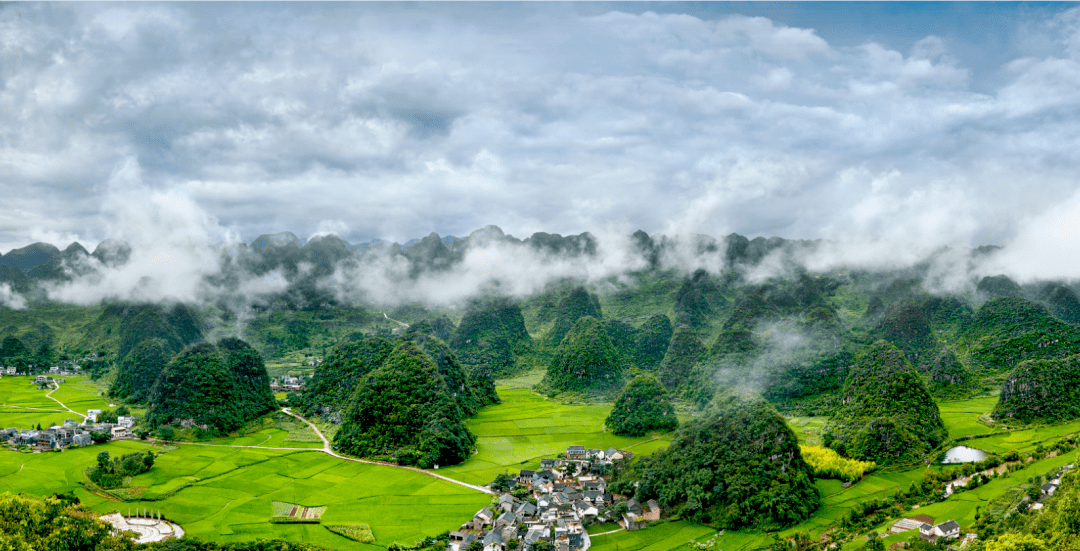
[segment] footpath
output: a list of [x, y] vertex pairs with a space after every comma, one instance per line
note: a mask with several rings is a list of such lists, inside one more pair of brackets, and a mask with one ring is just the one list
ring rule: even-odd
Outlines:
[[480, 492], [491, 495], [498, 495], [489, 488], [470, 484], [437, 474], [430, 471], [418, 468], [399, 465], [393, 463], [363, 460], [341, 455], [333, 451], [329, 442], [318, 427], [303, 417], [293, 412], [288, 408], [283, 408], [282, 412], [295, 418], [307, 424], [319, 437], [323, 443], [323, 448], [320, 450], [310, 449], [313, 451], [321, 451], [333, 457], [344, 460], [367, 464], [379, 465], [413, 471]]

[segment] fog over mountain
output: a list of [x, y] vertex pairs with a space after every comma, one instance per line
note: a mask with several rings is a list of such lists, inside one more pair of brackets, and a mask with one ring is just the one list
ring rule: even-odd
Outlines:
[[[1076, 278], [1080, 256], [1077, 109], [1080, 104], [1080, 8], [1052, 5], [799, 5], [780, 11], [761, 4], [186, 4], [13, 4], [0, 8], [0, 253], [44, 241], [65, 252], [42, 291], [50, 299], [85, 304], [108, 299], [259, 302], [304, 285], [338, 301], [455, 303], [493, 285], [512, 296], [531, 293], [562, 277], [600, 282], [651, 263], [718, 274], [730, 261], [724, 245], [702, 251], [694, 235], [768, 237], [821, 241], [783, 249], [739, 265], [744, 277], [757, 281], [799, 265], [818, 272], [842, 267], [899, 270], [918, 265], [927, 288], [944, 292], [970, 291], [982, 276], [1005, 274], [1017, 281]], [[593, 236], [594, 253], [518, 244], [481, 232], [462, 251], [418, 242], [406, 251], [349, 247], [379, 239], [403, 244], [431, 233], [464, 237], [491, 224], [522, 240], [538, 232]], [[285, 230], [298, 236], [296, 256], [275, 264], [246, 244]], [[3, 272], [0, 304], [19, 309], [28, 300], [18, 274]], [[637, 229], [669, 239], [651, 260], [630, 236]], [[112, 244], [89, 256], [65, 247], [77, 241], [89, 251], [107, 238]], [[972, 256], [971, 249], [992, 243], [1003, 250]]]

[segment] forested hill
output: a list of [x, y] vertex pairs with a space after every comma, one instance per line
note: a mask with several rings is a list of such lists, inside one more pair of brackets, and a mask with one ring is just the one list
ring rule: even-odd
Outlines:
[[916, 460], [936, 447], [946, 438], [947, 434], [938, 409], [921, 379], [902, 352], [890, 343], [879, 340], [860, 354], [845, 384], [834, 413], [823, 431], [823, 438], [826, 445], [851, 458], [885, 465]]
[[[550, 394], [612, 399], [633, 376], [651, 373], [674, 400], [702, 409], [722, 388], [746, 384], [784, 412], [831, 414], [860, 356], [877, 340], [894, 345], [927, 389], [937, 396], [961, 397], [994, 390], [1024, 360], [1058, 360], [1080, 354], [1080, 302], [1075, 284], [1067, 281], [1015, 282], [1002, 275], [974, 276], [950, 295], [933, 286], [942, 254], [974, 266], [994, 250], [940, 251], [909, 267], [885, 271], [843, 265], [811, 271], [802, 262], [832, 243], [768, 238], [648, 235], [640, 230], [616, 246], [587, 233], [573, 236], [539, 233], [520, 240], [491, 225], [462, 238], [446, 239], [433, 233], [406, 246], [376, 242], [356, 246], [330, 234], [305, 241], [287, 232], [218, 248], [220, 272], [201, 279], [206, 299], [188, 303], [105, 300], [105, 304], [83, 307], [49, 301], [45, 292], [72, 281], [89, 284], [85, 275], [123, 269], [139, 251], [112, 240], [93, 248], [35, 246], [12, 251], [0, 258], [0, 277], [28, 300], [24, 309], [0, 307], [0, 362], [39, 371], [59, 361], [79, 359], [97, 375], [114, 374], [111, 397], [145, 404], [155, 381], [180, 351], [196, 342], [240, 335], [267, 360], [269, 374], [309, 373], [312, 397], [303, 403], [307, 411], [340, 420], [349, 408], [354, 386], [382, 365], [407, 332], [436, 366], [457, 365], [469, 390], [454, 398], [465, 411], [496, 399], [491, 380], [533, 373], [543, 377], [540, 389]], [[248, 296], [253, 280], [278, 282], [271, 291]], [[522, 264], [507, 272], [505, 260]]]
[[187, 420], [212, 434], [226, 433], [235, 430], [247, 422], [276, 409], [276, 403], [270, 389], [268, 375], [260, 355], [246, 343], [237, 339], [225, 339], [215, 345], [203, 342], [184, 349], [164, 368], [150, 391], [147, 418], [150, 427], [175, 423]]
[[679, 430], [669, 448], [641, 461], [631, 476], [636, 482], [636, 497], [640, 500], [657, 498], [662, 505], [691, 520], [731, 529], [749, 526], [771, 529], [789, 526], [807, 518], [820, 506], [821, 497], [813, 482], [812, 470], [802, 458], [796, 437], [780, 415], [760, 397], [743, 392], [722, 392], [715, 397], [701, 416]]

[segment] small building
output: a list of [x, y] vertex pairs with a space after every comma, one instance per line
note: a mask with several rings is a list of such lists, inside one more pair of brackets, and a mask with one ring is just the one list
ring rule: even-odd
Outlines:
[[568, 459], [586, 459], [586, 448], [583, 446], [571, 446], [567, 448], [566, 455]]
[[924, 523], [920, 528], [920, 537], [922, 541], [935, 544], [941, 539], [951, 540], [959, 537], [959, 524], [954, 520], [950, 520], [933, 526]]
[[643, 513], [643, 517], [648, 521], [659, 521], [661, 514], [661, 509], [658, 503], [653, 499], [649, 499], [646, 503]]
[[129, 429], [134, 426], [135, 423], [134, 416], [118, 416], [117, 424], [121, 426]]
[[98, 417], [102, 414], [102, 410], [98, 409], [87, 409], [87, 421], [97, 423]]
[[619, 523], [628, 531], [643, 529], [647, 527], [647, 523], [645, 518], [629, 511], [623, 516], [623, 520]]

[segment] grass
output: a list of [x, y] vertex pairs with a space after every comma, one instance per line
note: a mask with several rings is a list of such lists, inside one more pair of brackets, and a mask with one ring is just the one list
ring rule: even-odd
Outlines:
[[938, 402], [938, 406], [942, 419], [951, 438], [960, 438], [976, 435], [989, 434], [1000, 430], [978, 422], [978, 416], [990, 412], [996, 406], [998, 398], [991, 396], [958, 401]]
[[793, 417], [787, 418], [788, 425], [795, 433], [801, 445], [822, 445], [821, 430], [829, 418], [827, 417], [816, 416], [814, 417]]
[[[368, 523], [377, 538], [373, 545], [384, 547], [395, 541], [408, 544], [458, 526], [490, 501], [490, 497], [418, 473], [345, 461], [303, 448], [315, 435], [304, 425], [283, 417], [271, 416], [250, 435], [213, 442], [257, 446], [244, 448], [187, 444], [173, 446], [159, 456], [152, 470], [132, 479], [131, 484], [141, 500], [129, 505], [159, 509], [194, 536], [220, 542], [276, 537], [313, 543], [332, 549], [352, 549], [366, 546], [320, 526], [270, 523], [273, 501], [327, 506], [323, 525], [348, 527]], [[488, 484], [499, 472], [537, 467], [539, 459], [563, 452], [567, 446], [615, 447], [646, 455], [669, 445], [671, 434], [625, 439], [602, 431], [609, 404], [564, 404], [533, 393], [524, 385], [499, 385], [502, 404], [485, 408], [468, 425], [478, 437], [478, 453], [461, 465], [440, 469], [438, 473], [471, 483]], [[71, 491], [99, 513], [127, 509], [128, 503], [110, 501], [86, 491], [80, 484], [84, 471], [104, 449], [115, 455], [148, 449], [149, 442], [125, 441], [56, 453], [30, 454], [0, 451], [0, 490], [40, 495]], [[780, 534], [825, 531], [855, 504], [903, 489], [923, 477], [923, 467], [908, 470], [873, 473], [847, 489], [835, 480], [817, 480], [824, 504], [810, 519]], [[972, 491], [961, 492], [943, 502], [921, 507], [917, 512], [970, 525], [976, 506], [986, 510], [992, 500], [1016, 493], [1032, 475], [1042, 474], [1076, 460], [1075, 452], [1042, 460]], [[716, 532], [709, 527], [678, 521], [657, 524], [643, 531], [621, 531], [596, 537], [592, 544], [600, 551], [689, 551], [688, 541], [710, 539]], [[990, 451], [1026, 450], [1080, 429], [1080, 423], [990, 435], [966, 443]], [[953, 436], [985, 434], [973, 418], [992, 407], [988, 398], [941, 404], [942, 415]], [[729, 551], [767, 548], [773, 536], [756, 531], [727, 531], [719, 538], [719, 548]], [[19, 404], [39, 403], [45, 393], [25, 384], [25, 378], [0, 379], [0, 396]], [[815, 437], [826, 418], [789, 418], [802, 443]], [[72, 400], [92, 400], [95, 394], [90, 385], [71, 384]], [[905, 541], [911, 534], [900, 534], [885, 541]], [[616, 528], [603, 526], [589, 530], [595, 534]]]
[[[0, 428], [13, 428], [27, 429], [40, 424], [44, 427], [63, 423], [66, 418], [81, 422], [82, 418], [64, 409], [55, 401], [47, 397], [49, 390], [39, 390], [33, 383], [33, 378], [28, 376], [8, 376], [0, 378]], [[108, 402], [100, 397], [98, 388], [85, 376], [64, 376], [65, 382], [52, 395], [77, 412], [84, 413], [88, 409], [108, 409]]]
[[354, 549], [358, 544], [315, 525], [271, 524], [272, 502], [313, 503], [328, 507], [322, 521], [336, 525], [355, 524], [362, 520], [377, 528], [378, 544], [384, 547], [395, 541], [409, 543], [457, 527], [490, 501], [490, 497], [416, 472], [339, 460], [318, 452], [180, 445], [159, 456], [152, 470], [131, 479], [134, 487], [145, 488], [138, 503], [112, 502], [86, 491], [80, 484], [83, 469], [92, 464], [101, 450], [114, 455], [145, 450], [151, 445], [140, 441], [123, 441], [57, 453], [28, 454], [0, 451], [0, 490], [39, 496], [60, 492], [73, 492], [94, 510], [104, 513], [136, 506], [160, 509], [166, 517], [178, 522], [192, 536], [218, 541], [232, 541], [259, 538], [281, 538], [312, 543], [332, 549]]
[[618, 436], [604, 431], [603, 422], [610, 412], [610, 404], [563, 404], [539, 395], [528, 389], [501, 385], [497, 388], [503, 403], [485, 408], [468, 423], [468, 427], [478, 438], [477, 446], [479, 451], [462, 464], [439, 469], [439, 474], [473, 484], [488, 484], [501, 472], [539, 468], [539, 459], [563, 453], [568, 446], [575, 445], [604, 449], [611, 447], [627, 450], [639, 455], [647, 455], [668, 445], [672, 437], [670, 433], [634, 438]]
[[[663, 522], [642, 530], [632, 531], [623, 531], [591, 538], [592, 545], [591, 550], [600, 551], [665, 551], [682, 547], [692, 540], [706, 539], [715, 534], [716, 530], [709, 527], [684, 521]], [[727, 547], [720, 546], [726, 551]]]
[[356, 524], [332, 525], [323, 525], [326, 529], [343, 536], [351, 540], [363, 543], [372, 543], [376, 541], [372, 531], [369, 525], [362, 523]]
[[1033, 450], [1041, 443], [1049, 443], [1061, 437], [1080, 431], [1080, 420], [1060, 425], [1027, 429], [971, 440], [963, 443], [968, 446], [995, 453], [1002, 453], [1012, 450], [1016, 450], [1022, 453]]

